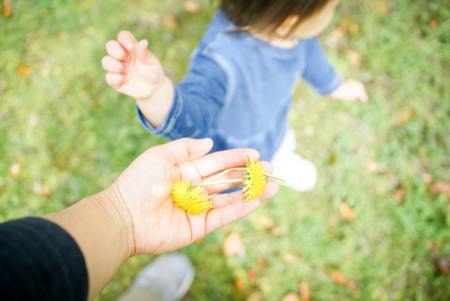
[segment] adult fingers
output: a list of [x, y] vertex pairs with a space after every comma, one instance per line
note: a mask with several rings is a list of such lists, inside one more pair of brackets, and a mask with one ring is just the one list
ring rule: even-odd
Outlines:
[[[221, 173], [212, 175], [206, 178], [196, 177], [199, 181], [201, 180], [204, 182], [219, 182], [223, 181], [227, 182], [229, 180], [241, 180], [244, 175], [244, 171], [236, 170], [238, 171], [232, 171], [225, 174], [221, 175]], [[222, 192], [240, 185], [242, 184], [242, 180], [230, 183], [224, 183], [204, 186], [209, 195], [210, 194]], [[272, 171], [272, 167], [270, 163], [262, 160], [261, 164], [266, 174], [270, 174]], [[197, 171], [197, 169], [194, 170]]]
[[207, 234], [246, 216], [258, 208], [260, 204], [260, 200], [256, 200], [249, 202], [244, 202], [240, 201], [236, 202], [224, 207], [216, 208], [208, 212], [205, 218], [205, 234]]
[[154, 151], [161, 152], [162, 155], [171, 161], [174, 165], [178, 165], [184, 162], [198, 158], [203, 156], [209, 152], [213, 146], [213, 142], [210, 138], [200, 139], [182, 138], [162, 145], [157, 146], [152, 149]]
[[192, 163], [198, 171], [201, 177], [207, 177], [214, 174], [229, 168], [240, 167], [245, 166], [248, 158], [259, 159], [259, 152], [253, 149], [247, 148], [242, 148], [240, 149], [234, 149], [212, 153], [204, 157], [192, 161]]
[[125, 67], [123, 63], [115, 59], [110, 56], [106, 56], [104, 57], [103, 57], [101, 62], [104, 69], [109, 72], [114, 73], [120, 73], [124, 71], [125, 71]]
[[[219, 208], [227, 206], [244, 200], [244, 195], [242, 191], [235, 191], [237, 192], [233, 192], [224, 194], [219, 194], [212, 199], [214, 206], [214, 208]], [[262, 201], [272, 197], [278, 192], [279, 186], [275, 182], [269, 181], [267, 184], [266, 188], [262, 195], [258, 198]]]

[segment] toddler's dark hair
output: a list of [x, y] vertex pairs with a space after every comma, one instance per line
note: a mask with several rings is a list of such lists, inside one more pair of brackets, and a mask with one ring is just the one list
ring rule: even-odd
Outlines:
[[221, 0], [221, 9], [225, 14], [229, 20], [233, 22], [236, 26], [241, 28], [252, 27], [264, 31], [272, 32], [286, 20], [290, 16], [294, 15], [299, 17], [297, 24], [294, 24], [294, 27], [324, 7], [330, 0]]

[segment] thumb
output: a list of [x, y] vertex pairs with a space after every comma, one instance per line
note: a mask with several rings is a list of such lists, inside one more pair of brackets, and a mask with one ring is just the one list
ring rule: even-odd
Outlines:
[[136, 57], [135, 65], [137, 70], [138, 74], [148, 81], [153, 81], [155, 78], [155, 76], [158, 72], [158, 66], [159, 66], [157, 58], [148, 50], [148, 40], [142, 40], [137, 43], [135, 51]]
[[150, 58], [150, 54], [148, 48], [148, 41], [146, 40], [142, 40], [138, 42], [136, 46], [136, 57], [139, 62], [145, 65], [151, 64], [150, 63], [151, 59]]

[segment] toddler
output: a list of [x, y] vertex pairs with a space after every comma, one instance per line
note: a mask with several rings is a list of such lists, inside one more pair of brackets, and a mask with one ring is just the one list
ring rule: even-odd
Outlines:
[[166, 75], [159, 61], [148, 49], [147, 40], [137, 41], [131, 33], [124, 31], [119, 33], [117, 39], [106, 44], [107, 56], [103, 58], [102, 64], [107, 73], [106, 82], [118, 91], [134, 98], [137, 104], [137, 114], [142, 126], [151, 133], [174, 139], [182, 137], [211, 137], [214, 141], [214, 151], [242, 147], [251, 147], [259, 150], [262, 159], [273, 161], [274, 174], [284, 179], [291, 188], [300, 191], [311, 190], [315, 185], [317, 174], [315, 166], [296, 153], [295, 136], [288, 124], [288, 114], [292, 99], [293, 88], [298, 79], [302, 78], [312, 85], [318, 93], [337, 99], [367, 101], [366, 89], [360, 82], [353, 80], [343, 81], [329, 62], [316, 36], [324, 30], [331, 19], [340, 0], [222, 0], [219, 9], [192, 57], [188, 73], [178, 85], [174, 85]]

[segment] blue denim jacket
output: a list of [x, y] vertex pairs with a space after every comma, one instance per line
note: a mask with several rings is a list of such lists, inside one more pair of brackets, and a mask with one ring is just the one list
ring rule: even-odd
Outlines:
[[341, 83], [341, 79], [327, 59], [321, 46], [316, 38], [301, 41], [294, 48], [279, 48], [256, 38], [245, 32], [240, 31], [219, 11], [212, 21], [199, 46], [193, 55], [188, 73], [176, 87], [173, 104], [166, 119], [160, 127], [154, 128], [145, 118], [141, 112], [137, 110], [139, 121], [151, 133], [174, 139], [182, 137], [192, 137], [196, 138], [211, 137], [214, 141], [214, 151], [242, 147], [251, 147], [260, 151], [262, 160], [270, 160], [281, 143], [287, 128], [287, 119], [292, 97], [292, 91], [297, 80], [302, 77], [314, 87], [320, 94], [329, 94]]

